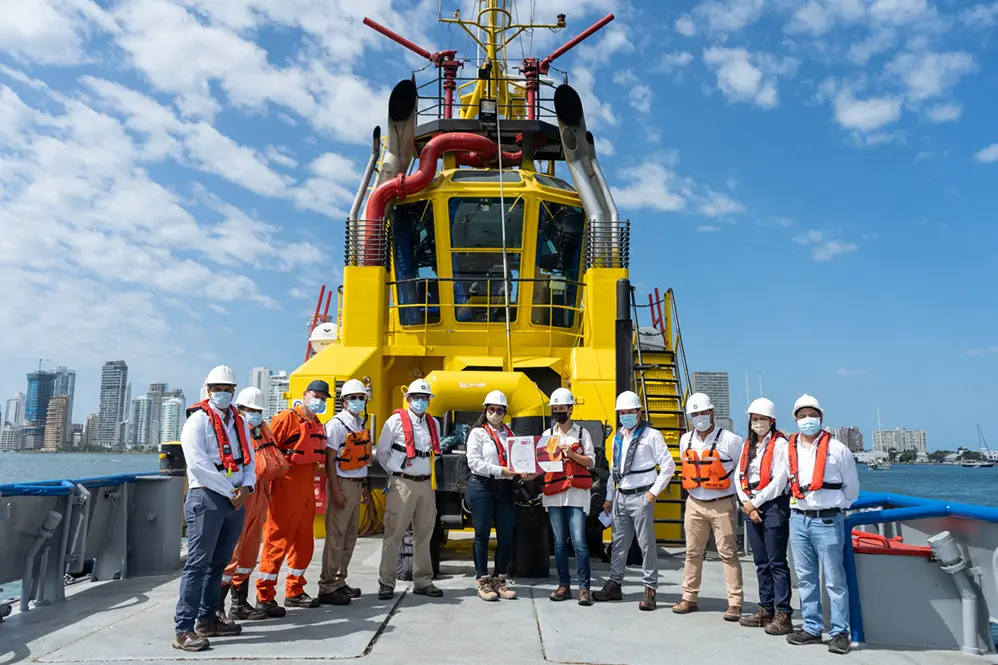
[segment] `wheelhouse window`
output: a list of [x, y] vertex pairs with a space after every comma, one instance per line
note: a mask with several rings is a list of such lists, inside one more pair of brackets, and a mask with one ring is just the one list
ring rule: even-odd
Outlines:
[[439, 290], [433, 208], [432, 201], [417, 201], [394, 206], [390, 216], [390, 221], [396, 284], [396, 300], [402, 325], [420, 325], [440, 322]]
[[541, 201], [538, 219], [537, 269], [533, 292], [533, 305], [531, 322], [537, 325], [571, 328], [575, 324], [579, 295], [579, 280], [582, 258], [582, 250], [585, 222], [585, 214], [581, 207]]

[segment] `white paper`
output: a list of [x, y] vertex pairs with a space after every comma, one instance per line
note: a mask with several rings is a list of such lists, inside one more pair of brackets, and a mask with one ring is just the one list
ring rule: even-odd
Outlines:
[[536, 454], [537, 466], [546, 473], [555, 473], [560, 472], [564, 469], [563, 460], [564, 454], [558, 447], [560, 436], [542, 436], [536, 444]]
[[604, 529], [612, 526], [612, 518], [606, 511], [601, 511], [598, 516], [599, 522], [603, 525]]
[[509, 463], [514, 472], [521, 473], [535, 473], [537, 469], [536, 455], [533, 437], [515, 437], [510, 440]]

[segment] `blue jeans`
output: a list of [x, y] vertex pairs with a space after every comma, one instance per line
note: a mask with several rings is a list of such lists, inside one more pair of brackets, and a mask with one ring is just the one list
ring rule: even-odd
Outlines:
[[554, 554], [558, 574], [559, 586], [569, 587], [571, 580], [568, 564], [567, 538], [570, 531], [576, 561], [579, 589], [590, 588], [591, 577], [590, 564], [590, 558], [585, 530], [586, 524], [586, 513], [582, 508], [573, 506], [565, 507], [552, 506], [547, 509], [554, 536]]
[[819, 562], [824, 573], [825, 585], [831, 604], [831, 621], [830, 636], [841, 634], [849, 635], [849, 610], [847, 585], [843, 562], [844, 530], [844, 516], [840, 513], [834, 517], [811, 518], [792, 510], [790, 521], [790, 538], [801, 601], [801, 614], [804, 621], [803, 629], [813, 635], [822, 635], [824, 624], [819, 583]]
[[193, 632], [196, 619], [198, 624], [208, 624], [214, 621], [221, 597], [221, 580], [224, 569], [230, 560], [241, 533], [245, 516], [245, 509], [236, 510], [229, 499], [211, 490], [195, 487], [188, 492], [184, 508], [184, 514], [187, 527], [188, 555], [182, 572], [175, 618], [176, 633]]
[[759, 591], [759, 606], [768, 610], [792, 614], [791, 599], [791, 582], [787, 556], [790, 514], [789, 495], [784, 494], [758, 507], [763, 520], [760, 524], [746, 518], [747, 531], [757, 572]]
[[488, 549], [491, 529], [494, 521], [496, 526], [497, 546], [495, 556], [495, 575], [506, 575], [511, 555], [515, 517], [515, 510], [513, 500], [513, 484], [511, 480], [488, 478], [472, 474], [468, 480], [466, 491], [466, 499], [472, 514], [472, 521], [475, 533], [473, 551], [476, 579], [488, 575]]

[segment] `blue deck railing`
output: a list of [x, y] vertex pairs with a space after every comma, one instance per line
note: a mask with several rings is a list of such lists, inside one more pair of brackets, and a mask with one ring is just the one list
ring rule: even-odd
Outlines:
[[137, 482], [139, 478], [159, 476], [159, 472], [141, 472], [143, 473], [124, 474], [84, 478], [73, 480], [69, 479], [36, 481], [0, 485], [0, 496], [66, 496], [72, 493], [78, 484], [90, 489], [97, 487], [118, 485]]

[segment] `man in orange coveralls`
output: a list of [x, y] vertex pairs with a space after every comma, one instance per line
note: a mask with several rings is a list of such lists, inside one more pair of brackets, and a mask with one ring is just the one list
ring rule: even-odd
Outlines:
[[319, 606], [319, 599], [310, 597], [305, 591], [305, 572], [312, 558], [314, 546], [313, 525], [315, 514], [314, 480], [318, 462], [325, 462], [327, 445], [324, 427], [317, 416], [325, 411], [326, 401], [330, 396], [328, 382], [314, 379], [307, 387], [300, 405], [280, 412], [271, 419], [270, 427], [279, 448], [291, 466], [287, 474], [271, 481], [271, 499], [264, 528], [263, 551], [257, 583], [258, 608], [269, 613], [277, 609], [276, 594], [277, 577], [286, 555], [289, 567], [286, 582], [285, 607], [314, 608]]
[[249, 579], [257, 563], [263, 529], [271, 494], [271, 480], [287, 473], [289, 466], [283, 454], [277, 447], [272, 432], [263, 420], [264, 396], [260, 389], [252, 386], [241, 390], [234, 403], [248, 423], [254, 451], [256, 486], [245, 506], [246, 514], [243, 528], [229, 565], [224, 569], [219, 615], [226, 618], [225, 599], [232, 590], [231, 616], [241, 620], [258, 620], [286, 616], [285, 608], [275, 606], [268, 611], [261, 608], [255, 608], [248, 603]]

